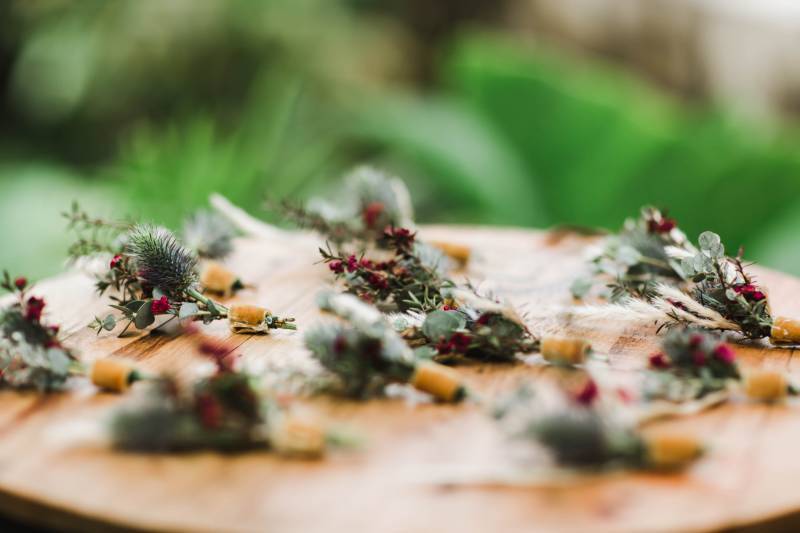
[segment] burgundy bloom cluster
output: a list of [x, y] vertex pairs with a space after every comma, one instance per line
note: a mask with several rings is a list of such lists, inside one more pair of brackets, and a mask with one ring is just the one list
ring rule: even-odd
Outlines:
[[17, 295], [17, 302], [4, 312], [0, 313], [0, 332], [9, 333], [13, 331], [20, 331], [24, 335], [27, 342], [38, 344], [47, 348], [62, 348], [62, 344], [58, 339], [60, 328], [56, 325], [46, 325], [41, 322], [46, 304], [44, 298], [28, 295], [29, 283], [26, 277], [17, 277], [12, 281], [8, 274], [4, 272], [1, 287], [5, 290]]
[[649, 355], [649, 366], [656, 370], [667, 370], [671, 369], [689, 371], [693, 374], [703, 367], [708, 368], [715, 377], [738, 377], [735, 352], [730, 345], [709, 334], [698, 332], [675, 331], [670, 334], [664, 342], [662, 351]]
[[732, 286], [732, 289], [738, 294], [743, 296], [747, 301], [757, 302], [765, 299], [766, 296], [758, 287], [751, 283], [740, 283]]
[[450, 339], [441, 338], [436, 345], [437, 352], [442, 355], [455, 353], [464, 354], [469, 349], [473, 339], [469, 334], [462, 332], [455, 332], [448, 338]]
[[666, 234], [672, 231], [677, 225], [676, 221], [671, 218], [665, 217], [658, 220], [652, 219], [648, 220], [648, 231], [651, 233], [662, 234]]

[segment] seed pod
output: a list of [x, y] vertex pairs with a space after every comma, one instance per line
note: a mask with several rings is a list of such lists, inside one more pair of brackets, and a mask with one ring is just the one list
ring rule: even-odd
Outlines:
[[269, 312], [267, 309], [257, 306], [244, 304], [232, 305], [228, 315], [231, 330], [235, 333], [261, 333], [268, 332], [269, 327], [265, 320]]
[[657, 432], [644, 436], [644, 444], [647, 463], [656, 469], [673, 470], [684, 467], [697, 458], [704, 452], [701, 444], [694, 436], [680, 433], [668, 432]]
[[104, 389], [117, 392], [124, 392], [135, 381], [136, 371], [133, 365], [126, 361], [113, 358], [107, 358], [95, 361], [91, 368], [90, 378], [93, 384], [98, 387]]
[[454, 243], [446, 241], [425, 241], [430, 245], [438, 249], [442, 252], [462, 265], [464, 265], [469, 261], [471, 253], [471, 248], [466, 245]]
[[770, 339], [776, 343], [800, 343], [800, 320], [797, 320], [785, 317], [775, 317], [770, 332]]
[[464, 396], [465, 390], [461, 380], [459, 373], [448, 367], [436, 363], [428, 362], [417, 365], [410, 382], [410, 384], [419, 390], [430, 394], [439, 400], [447, 402], [455, 402], [460, 400]]
[[227, 297], [231, 295], [238, 280], [238, 277], [220, 263], [213, 261], [207, 261], [204, 265], [200, 275], [200, 283], [206, 290], [217, 293], [222, 294]]
[[753, 400], [767, 402], [774, 402], [782, 400], [787, 396], [789, 388], [788, 382], [785, 375], [781, 372], [773, 370], [766, 370], [762, 369], [749, 372], [745, 377], [744, 382], [744, 390], [747, 397]]
[[542, 357], [549, 362], [557, 364], [573, 365], [582, 364], [591, 349], [591, 345], [587, 341], [580, 339], [549, 336], [542, 339], [540, 349]]
[[282, 416], [271, 433], [270, 442], [275, 451], [282, 455], [309, 458], [317, 458], [323, 455], [325, 451], [326, 438], [324, 429], [318, 420], [307, 416], [299, 416], [295, 414], [287, 414]]

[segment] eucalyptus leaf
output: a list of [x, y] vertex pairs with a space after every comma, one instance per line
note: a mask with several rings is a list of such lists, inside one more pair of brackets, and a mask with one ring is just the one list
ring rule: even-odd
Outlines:
[[155, 319], [152, 310], [151, 305], [151, 301], [145, 301], [143, 305], [141, 305], [139, 309], [136, 313], [134, 323], [137, 329], [144, 329], [154, 323]]
[[112, 331], [116, 326], [117, 321], [113, 315], [109, 314], [110, 315], [106, 316], [102, 323], [102, 328], [108, 331]]
[[423, 333], [428, 339], [437, 340], [443, 337], [448, 338], [457, 330], [463, 328], [466, 324], [466, 320], [460, 313], [452, 311], [443, 311], [437, 310], [428, 314], [422, 326]]
[[583, 298], [590, 290], [593, 284], [591, 278], [578, 278], [571, 284], [570, 290], [573, 296], [578, 299]]

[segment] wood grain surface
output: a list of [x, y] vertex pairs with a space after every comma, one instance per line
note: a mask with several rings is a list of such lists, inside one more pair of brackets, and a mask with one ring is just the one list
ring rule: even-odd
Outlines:
[[[100, 438], [103, 420], [122, 397], [98, 392], [88, 385], [69, 392], [46, 395], [0, 391], [0, 511], [29, 523], [83, 531], [102, 530], [325, 532], [648, 531], [702, 531], [735, 528], [800, 529], [800, 492], [794, 488], [800, 473], [800, 407], [727, 404], [697, 416], [662, 423], [695, 432], [705, 439], [711, 451], [686, 472], [675, 475], [635, 473], [587, 479], [558, 488], [512, 488], [437, 484], [426, 481], [426, 474], [445, 466], [473, 468], [492, 460], [497, 432], [480, 405], [412, 405], [401, 399], [383, 399], [362, 403], [321, 398], [311, 402], [334, 423], [357, 429], [366, 441], [360, 450], [337, 450], [320, 462], [283, 460], [265, 451], [240, 454], [135, 455], [112, 452]], [[240, 239], [230, 264], [252, 288], [236, 295], [235, 300], [267, 304], [275, 313], [296, 316], [301, 332], [278, 331], [268, 336], [231, 336], [224, 323], [204, 326], [208, 332], [234, 341], [247, 365], [294, 368], [312, 364], [302, 345], [302, 329], [323, 318], [314, 305], [315, 295], [331, 283], [326, 267], [318, 264], [314, 236], [297, 233], [269, 240]], [[422, 236], [472, 245], [473, 258], [462, 276], [488, 287], [526, 311], [533, 331], [543, 332], [555, 326], [540, 320], [549, 306], [570, 303], [568, 286], [583, 267], [583, 255], [590, 240], [568, 233], [509, 229], [425, 227]], [[106, 304], [94, 296], [91, 279], [78, 272], [40, 283], [35, 290], [48, 298], [48, 320], [62, 322], [70, 333], [67, 340], [86, 360], [113, 355], [131, 358], [147, 371], [198, 372], [208, 363], [193, 353], [185, 339], [139, 334], [120, 339], [112, 334], [96, 335], [83, 326], [96, 314], [106, 314]], [[642, 367], [658, 342], [653, 330], [606, 322], [600, 331], [572, 331], [590, 337], [597, 351], [608, 354], [611, 371], [623, 374]], [[469, 386], [488, 400], [511, 389], [521, 381], [545, 379], [556, 370], [529, 363], [459, 366]], [[800, 280], [759, 268], [759, 282], [769, 287], [775, 313], [800, 316]], [[743, 366], [774, 366], [800, 373], [793, 351], [752, 342], [737, 349]]]

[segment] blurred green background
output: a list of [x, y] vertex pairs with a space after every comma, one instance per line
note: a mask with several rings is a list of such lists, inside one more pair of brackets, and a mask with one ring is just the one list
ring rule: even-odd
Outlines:
[[710, 98], [688, 98], [610, 59], [541, 39], [512, 25], [514, 1], [288, 0], [45, 0], [0, 2], [0, 267], [39, 278], [62, 270], [68, 244], [59, 215], [74, 199], [104, 216], [140, 216], [175, 227], [191, 209], [205, 204], [208, 194], [217, 190], [261, 217], [264, 197], [307, 197], [357, 163], [371, 162], [397, 173], [409, 181], [420, 221], [544, 227], [564, 223], [617, 228], [645, 202], [667, 207], [692, 237], [707, 228], [719, 232], [731, 248], [746, 246], [748, 258], [800, 275], [795, 233], [800, 226], [800, 136], [792, 120], [747, 121]]

